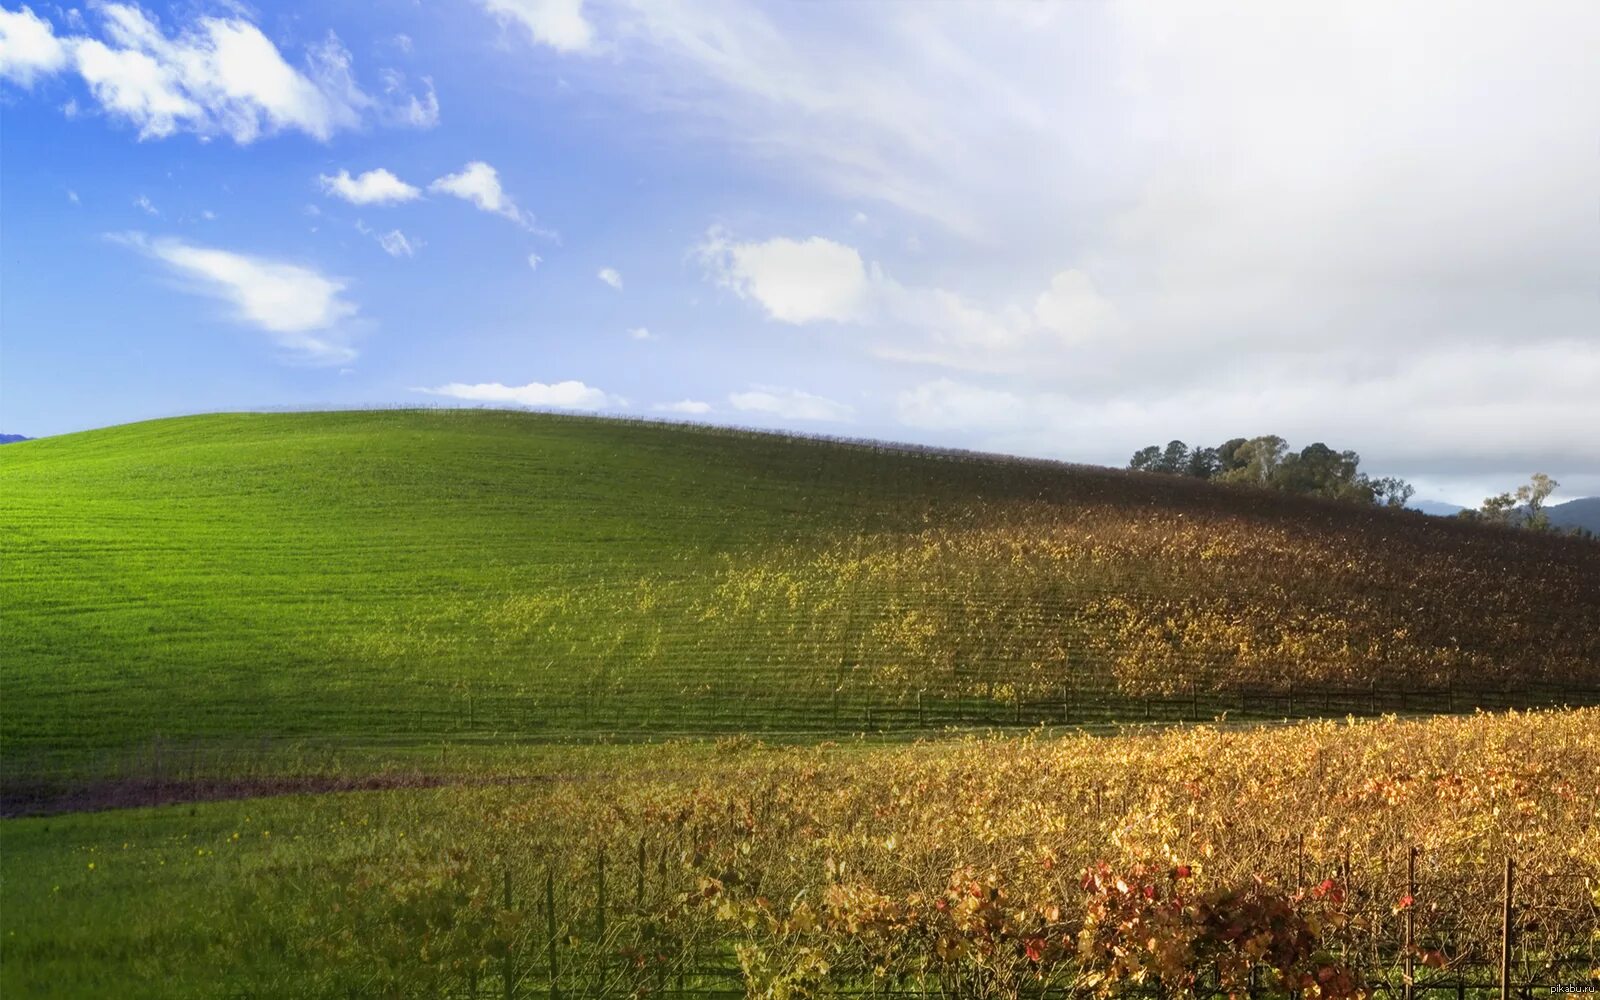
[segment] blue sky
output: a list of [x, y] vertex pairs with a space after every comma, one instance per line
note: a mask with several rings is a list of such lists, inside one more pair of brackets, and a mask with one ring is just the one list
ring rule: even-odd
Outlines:
[[1151, 3], [726, 4], [631, 0], [431, 0], [413, 3], [0, 3], [0, 430], [39, 436], [166, 414], [253, 407], [414, 403], [525, 404], [910, 440], [1117, 464], [1142, 443], [1271, 433], [1358, 449], [1373, 472], [1408, 476], [1429, 496], [1468, 502], [1547, 470], [1575, 497], [1600, 491], [1600, 68], [1600, 16], [1592, 4], [1230, 5], [1225, 13]]

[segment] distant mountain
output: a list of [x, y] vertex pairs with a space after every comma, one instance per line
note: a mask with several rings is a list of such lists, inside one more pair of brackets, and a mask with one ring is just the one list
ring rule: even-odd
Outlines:
[[1418, 500], [1407, 505], [1409, 509], [1416, 510], [1426, 514], [1437, 516], [1453, 516], [1466, 508], [1459, 505], [1442, 501], [1428, 500]]
[[0, 434], [0, 444], [13, 443], [32, 439], [26, 436], [14, 434]]
[[1546, 511], [1552, 524], [1559, 527], [1582, 527], [1600, 534], [1600, 497], [1588, 497], [1546, 507]]

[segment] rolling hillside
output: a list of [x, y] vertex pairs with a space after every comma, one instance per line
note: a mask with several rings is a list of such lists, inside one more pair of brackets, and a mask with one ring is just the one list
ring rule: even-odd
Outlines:
[[1600, 534], [1600, 497], [1588, 497], [1573, 500], [1551, 506], [1547, 510], [1551, 524], [1562, 528], [1580, 528]]
[[1600, 545], [1120, 471], [685, 427], [495, 411], [369, 411], [314, 414], [232, 414], [163, 420], [20, 443], [0, 449], [1, 621], [5, 638], [1, 747], [9, 754], [92, 752], [165, 740], [321, 735], [402, 741], [445, 733], [499, 740], [569, 733], [755, 730], [822, 731], [983, 721], [1068, 721], [1097, 711], [1344, 713], [1436, 691], [1436, 707], [1471, 708], [1487, 692], [1544, 685], [1560, 699], [1600, 686]]

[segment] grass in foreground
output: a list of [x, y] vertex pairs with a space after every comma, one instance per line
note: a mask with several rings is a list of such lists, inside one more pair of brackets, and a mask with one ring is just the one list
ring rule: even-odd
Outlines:
[[6, 638], [0, 744], [10, 776], [57, 765], [117, 767], [126, 748], [287, 735], [406, 744], [445, 736], [503, 740], [605, 732], [852, 731], [871, 728], [1143, 716], [1142, 698], [1160, 697], [1156, 718], [1406, 709], [1397, 696], [1434, 694], [1429, 709], [1471, 709], [1484, 690], [1551, 686], [1532, 697], [1587, 701], [1600, 683], [1600, 545], [1159, 477], [982, 456], [935, 454], [714, 430], [492, 411], [382, 412], [183, 417], [5, 446], [0, 452], [0, 619]]
[[[1498, 959], [1501, 861], [1518, 862], [1516, 983], [1594, 980], [1600, 916], [1600, 709], [1406, 722], [1315, 723], [1260, 730], [1181, 729], [1144, 737], [975, 739], [872, 749], [852, 745], [773, 749], [752, 742], [539, 751], [539, 782], [504, 788], [448, 788], [277, 799], [0, 822], [5, 909], [0, 991], [9, 996], [437, 996], [475, 986], [492, 995], [547, 996], [552, 937], [563, 995], [640, 993], [722, 986], [789, 997], [848, 985], [919, 985], [969, 996], [1035, 996], [1047, 981], [1080, 992], [1159, 982], [1169, 994], [1256, 965], [1267, 992], [1334, 968], [1356, 985], [1397, 981], [1405, 913], [1414, 913], [1420, 982], [1492, 984]], [[1245, 922], [1231, 945], [1201, 929], [1200, 907]], [[1415, 893], [1405, 874], [1409, 849], [1417, 849]]]

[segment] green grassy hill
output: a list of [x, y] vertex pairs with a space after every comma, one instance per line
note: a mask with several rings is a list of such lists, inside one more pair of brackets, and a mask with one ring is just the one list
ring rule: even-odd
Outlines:
[[35, 752], [92, 752], [164, 740], [325, 736], [401, 741], [448, 734], [524, 739], [567, 733], [854, 729], [983, 720], [1030, 722], [1154, 704], [1164, 712], [1360, 710], [1403, 692], [1465, 709], [1491, 691], [1545, 684], [1559, 697], [1600, 685], [1600, 545], [1154, 476], [971, 455], [952, 455], [707, 429], [494, 411], [366, 411], [184, 417], [13, 444], [0, 451], [0, 617], [4, 639], [0, 745], [13, 763]]

